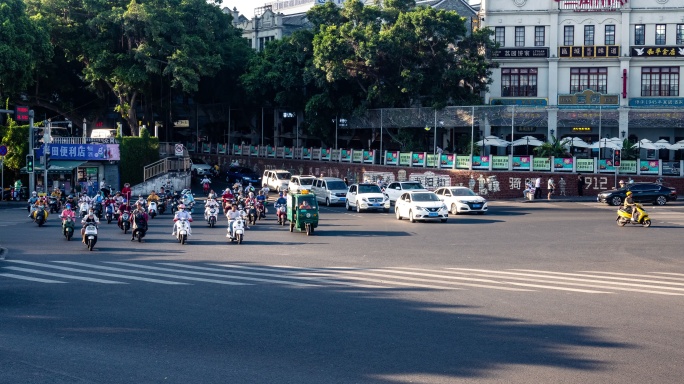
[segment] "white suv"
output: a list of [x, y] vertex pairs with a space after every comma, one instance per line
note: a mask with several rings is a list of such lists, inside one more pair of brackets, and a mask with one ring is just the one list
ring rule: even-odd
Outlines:
[[390, 208], [390, 201], [388, 197], [383, 194], [379, 186], [375, 184], [363, 183], [361, 184], [354, 184], [350, 186], [346, 196], [346, 209], [351, 210], [354, 206], [357, 212], [360, 212], [364, 210], [382, 210], [385, 212], [389, 212]]
[[296, 176], [292, 176], [289, 182], [289, 191], [293, 193], [298, 193], [302, 190], [312, 190], [313, 184], [316, 179], [313, 175], [297, 175]]
[[342, 179], [331, 177], [323, 177], [315, 180], [312, 189], [318, 201], [325, 204], [327, 206], [334, 204], [343, 204], [346, 202], [347, 186]]
[[393, 182], [388, 185], [385, 189], [385, 193], [392, 203], [395, 203], [402, 194], [414, 190], [427, 191], [421, 183], [416, 181], [405, 181], [401, 182]]
[[289, 182], [291, 178], [291, 173], [286, 170], [267, 170], [263, 172], [262, 183], [262, 187], [266, 186], [270, 189], [279, 192], [288, 190], [289, 186]]
[[191, 169], [194, 174], [200, 176], [205, 175], [209, 175], [211, 172], [212, 167], [203, 160], [199, 158], [192, 158], [191, 161]]

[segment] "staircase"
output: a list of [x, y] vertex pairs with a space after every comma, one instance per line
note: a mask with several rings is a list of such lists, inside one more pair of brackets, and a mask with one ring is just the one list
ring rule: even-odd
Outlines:
[[167, 157], [144, 167], [144, 181], [160, 175], [166, 174], [170, 172], [189, 172], [191, 168], [190, 157]]

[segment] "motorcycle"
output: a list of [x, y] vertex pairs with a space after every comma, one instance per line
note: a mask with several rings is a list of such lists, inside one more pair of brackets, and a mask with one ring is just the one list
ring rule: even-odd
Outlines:
[[157, 208], [158, 210], [159, 215], [163, 214], [165, 212], [166, 208], [166, 203], [165, 198], [162, 198], [162, 199], [159, 203]]
[[109, 204], [106, 206], [105, 213], [106, 211], [105, 216], [108, 224], [110, 224], [112, 220], [113, 220], [115, 215], [114, 210], [114, 206], [113, 204]]
[[130, 228], [130, 212], [126, 211], [124, 211], [121, 216], [121, 220], [120, 227], [124, 232], [124, 234], [127, 234], [127, 232]]
[[85, 227], [85, 243], [87, 247], [90, 251], [92, 251], [97, 241], [98, 230], [97, 227], [94, 222], [88, 222]]
[[242, 217], [230, 221], [232, 224], [232, 232], [230, 222], [227, 229], [228, 233], [225, 237], [228, 237], [231, 243], [234, 242], [241, 244], [244, 238], [244, 233], [245, 229], [244, 225], [244, 221]]
[[246, 207], [248, 224], [253, 225], [255, 225], [257, 220], [257, 211], [254, 205], [250, 205]]
[[98, 201], [94, 204], [94, 208], [93, 209], [96, 216], [100, 219], [102, 218], [103, 210], [102, 203]]
[[203, 183], [203, 191], [206, 197], [207, 194], [208, 195], [210, 188], [210, 182], [207, 182]]
[[635, 204], [633, 208], [637, 211], [637, 218], [635, 221], [633, 218], [632, 213], [627, 211], [624, 207], [620, 207], [617, 211], [617, 216], [616, 221], [618, 225], [622, 227], [629, 223], [635, 225], [641, 225], [644, 227], [650, 227], [651, 221], [648, 215], [640, 204]]
[[74, 231], [74, 221], [71, 219], [63, 219], [62, 224], [63, 235], [66, 237], [67, 241], [70, 241], [73, 235]]
[[52, 195], [49, 199], [49, 209], [50, 213], [55, 213], [59, 212], [60, 208], [60, 204], [59, 200], [55, 197], [52, 197]]
[[205, 214], [205, 218], [212, 229], [215, 225], [218, 218], [218, 208], [216, 207], [210, 207], [206, 213]]
[[157, 202], [155, 201], [150, 201], [148, 204], [148, 216], [149, 214], [150, 218], [154, 218], [158, 213], [157, 208]]
[[79, 214], [81, 218], [85, 217], [87, 215], [90, 208], [90, 204], [88, 202], [84, 201], [80, 203], [79, 204]]
[[283, 225], [285, 225], [287, 214], [286, 205], [284, 204], [280, 204], [276, 206], [276, 212], [278, 220], [278, 224]]
[[143, 218], [134, 218], [135, 222], [135, 227], [132, 234], [133, 238], [138, 239], [136, 240], [141, 243], [143, 236], [144, 238], [147, 230], [147, 223], [145, 223]]
[[48, 213], [46, 209], [42, 206], [36, 206], [32, 214], [35, 221], [37, 223], [39, 227], [42, 227], [46, 220], [48, 216]]
[[174, 232], [177, 239], [181, 244], [186, 244], [188, 238], [191, 234], [191, 229], [190, 224], [188, 220], [183, 218], [174, 223], [175, 228]]
[[265, 214], [266, 210], [264, 205], [265, 204], [260, 201], [257, 201], [255, 206], [257, 217], [258, 220], [262, 220], [261, 219], [266, 217]]

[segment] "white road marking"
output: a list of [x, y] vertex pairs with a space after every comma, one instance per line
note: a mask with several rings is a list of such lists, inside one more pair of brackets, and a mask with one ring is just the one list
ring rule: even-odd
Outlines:
[[109, 280], [84, 277], [64, 274], [49, 272], [26, 268], [16, 267], [4, 267], [7, 269], [17, 271], [27, 272], [35, 274], [66, 278], [66, 279], [70, 279], [87, 281], [108, 284], [127, 284], [129, 283], [120, 282]]
[[3, 276], [17, 279], [26, 280], [44, 283], [65, 283], [67, 282], [38, 278], [36, 278], [8, 273], [0, 273], [0, 276]]

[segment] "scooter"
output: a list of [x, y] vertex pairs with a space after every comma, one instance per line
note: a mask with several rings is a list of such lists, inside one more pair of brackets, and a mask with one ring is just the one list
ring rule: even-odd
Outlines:
[[90, 204], [84, 201], [80, 203], [79, 204], [79, 214], [81, 218], [85, 217], [87, 215], [90, 208]]
[[263, 203], [257, 200], [255, 208], [257, 213], [257, 219], [260, 220], [266, 217], [265, 215], [266, 209]]
[[252, 205], [250, 205], [246, 207], [247, 216], [247, 220], [250, 225], [255, 225], [257, 220], [257, 212], [256, 208]]
[[63, 219], [62, 225], [63, 235], [66, 237], [67, 241], [70, 241], [73, 235], [74, 231], [74, 222], [72, 219], [68, 218], [67, 219]]
[[284, 204], [280, 204], [276, 206], [276, 212], [278, 220], [278, 224], [283, 225], [285, 225], [287, 215], [286, 211], [286, 207]]
[[[228, 233], [225, 237], [228, 237], [231, 243], [234, 242], [241, 244], [244, 238], [244, 221], [241, 217], [230, 221], [227, 229]], [[230, 223], [232, 223], [232, 232], [231, 227]]]
[[93, 208], [95, 215], [99, 218], [97, 219], [101, 219], [103, 214], [103, 204], [99, 201], [94, 204], [94, 208]]
[[124, 234], [127, 234], [127, 232], [130, 228], [130, 212], [126, 211], [124, 211], [121, 216], [121, 223], [120, 227], [124, 232]]
[[50, 213], [55, 213], [59, 212], [60, 207], [60, 203], [58, 199], [56, 197], [52, 197], [52, 195], [49, 199], [49, 207]]
[[206, 182], [204, 183], [203, 184], [203, 191], [205, 195], [205, 196], [209, 194], [208, 193], [210, 188], [210, 182]]
[[161, 200], [157, 207], [159, 215], [164, 214], [164, 213], [166, 209], [166, 199], [165, 197], [161, 199]]
[[218, 217], [218, 207], [210, 207], [206, 213], [205, 214], [205, 218], [212, 229], [215, 225], [217, 221]]
[[42, 206], [36, 206], [32, 214], [35, 221], [38, 225], [40, 227], [42, 227], [46, 220], [48, 216], [48, 213], [46, 209]]
[[153, 201], [150, 201], [148, 204], [148, 214], [152, 219], [158, 214], [157, 207], [157, 202]]
[[97, 227], [94, 222], [88, 222], [85, 227], [85, 235], [86, 245], [90, 252], [91, 251], [92, 251], [97, 241], [98, 230]]
[[132, 234], [133, 238], [138, 239], [136, 240], [141, 243], [143, 236], [144, 238], [147, 230], [147, 224], [146, 224], [143, 219], [140, 223], [136, 222], [136, 228], [133, 229], [133, 233]]
[[618, 225], [622, 227], [629, 223], [635, 225], [641, 225], [644, 227], [650, 227], [651, 221], [648, 215], [640, 204], [635, 204], [632, 209], [635, 209], [637, 212], [637, 219], [633, 220], [632, 213], [626, 211], [624, 207], [620, 207], [617, 211], [617, 216], [616, 221]]
[[114, 218], [114, 205], [110, 203], [110, 204], [107, 205], [105, 211], [105, 216], [108, 224], [112, 223], [111, 222]]
[[190, 223], [186, 218], [182, 218], [176, 221], [174, 225], [174, 229], [175, 235], [179, 243], [186, 244], [188, 236], [191, 236], [191, 230]]

